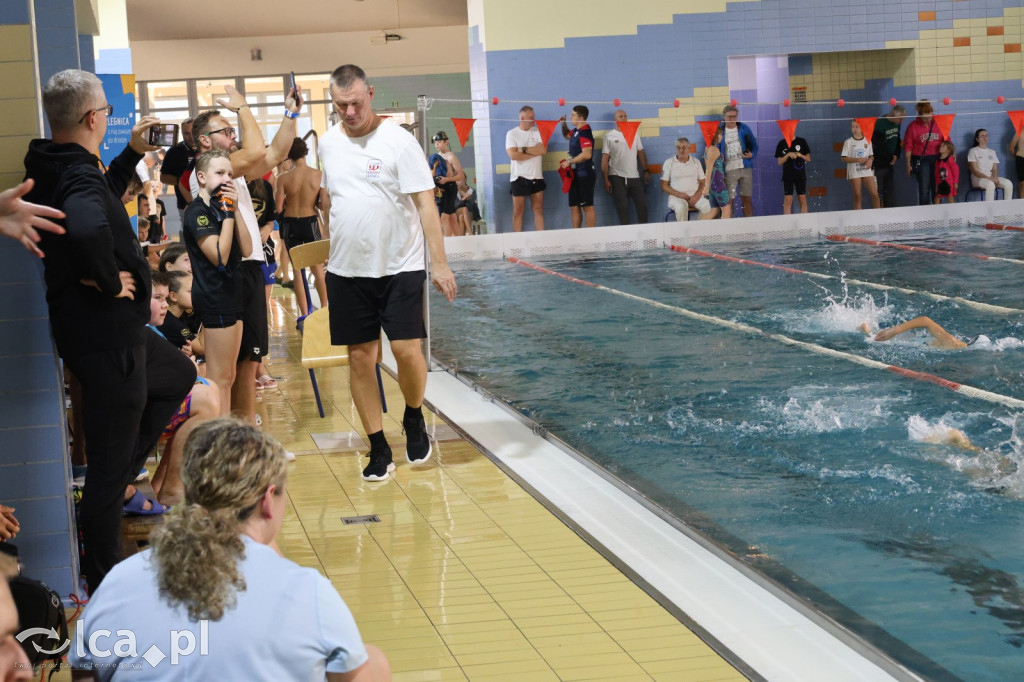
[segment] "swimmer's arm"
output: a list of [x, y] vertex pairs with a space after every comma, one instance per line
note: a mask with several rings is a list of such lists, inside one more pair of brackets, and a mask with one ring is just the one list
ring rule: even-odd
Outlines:
[[1009, 151], [1011, 155], [1017, 155], [1017, 147], [1020, 140], [1020, 135], [1014, 135], [1011, 140], [1009, 144]]
[[884, 341], [910, 330], [922, 328], [929, 332], [935, 341], [934, 345], [941, 348], [964, 348], [967, 344], [953, 336], [938, 324], [926, 316], [921, 316], [891, 328], [880, 331], [875, 337], [875, 341]]
[[464, 181], [466, 178], [466, 174], [457, 158], [453, 153], [448, 164], [449, 175], [445, 179], [445, 183], [456, 183]]

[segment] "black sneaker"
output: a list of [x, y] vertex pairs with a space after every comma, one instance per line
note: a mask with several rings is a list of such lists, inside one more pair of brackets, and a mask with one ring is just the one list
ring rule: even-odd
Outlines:
[[369, 463], [364, 469], [362, 473], [363, 479], [369, 481], [385, 481], [389, 476], [390, 472], [394, 471], [395, 469], [390, 448], [376, 451], [372, 450], [367, 455], [370, 459]]
[[407, 439], [406, 452], [407, 460], [414, 465], [425, 463], [431, 457], [432, 449], [426, 430], [423, 416], [403, 419], [403, 432]]

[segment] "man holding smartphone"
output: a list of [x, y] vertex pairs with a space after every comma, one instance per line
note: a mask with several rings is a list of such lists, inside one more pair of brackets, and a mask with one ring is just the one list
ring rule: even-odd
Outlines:
[[[238, 132], [219, 110], [202, 112], [193, 122], [193, 131], [200, 154], [213, 148], [229, 152], [238, 196], [236, 218], [250, 234], [251, 251], [242, 254], [243, 337], [231, 397], [231, 412], [241, 415], [255, 425], [256, 382], [257, 370], [262, 359], [268, 353], [269, 337], [262, 265], [265, 261], [259, 223], [247, 185], [248, 181], [260, 179], [286, 158], [297, 133], [297, 121], [302, 104], [301, 90], [290, 89], [286, 97], [283, 118], [270, 146], [266, 147], [261, 130], [244, 97], [233, 86], [226, 86], [226, 99], [216, 99], [217, 104], [236, 114], [244, 146], [238, 144]], [[198, 196], [199, 187], [193, 176], [192, 197]]]
[[179, 217], [179, 225], [183, 223], [183, 214], [185, 208], [191, 200], [191, 195], [185, 194], [179, 184], [183, 175], [194, 168], [195, 156], [195, 144], [193, 134], [193, 121], [190, 117], [180, 124], [182, 140], [167, 151], [161, 168], [160, 183], [173, 186], [176, 197]]

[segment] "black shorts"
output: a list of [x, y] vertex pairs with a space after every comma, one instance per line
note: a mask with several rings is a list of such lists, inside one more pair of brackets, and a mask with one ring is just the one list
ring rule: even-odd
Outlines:
[[575, 176], [572, 181], [568, 195], [568, 202], [570, 207], [582, 207], [593, 206], [594, 200], [594, 192], [596, 179], [595, 175], [582, 176]]
[[258, 261], [243, 261], [237, 275], [241, 280], [240, 284], [243, 308], [241, 316], [243, 323], [242, 337], [238, 359], [240, 361], [249, 360], [257, 362], [269, 353], [269, 339], [266, 298], [262, 264]]
[[806, 174], [792, 177], [783, 176], [784, 195], [794, 194], [794, 188], [797, 195], [806, 195]]
[[511, 192], [512, 196], [529, 196], [536, 193], [544, 191], [547, 185], [543, 179], [533, 180], [521, 177], [511, 182]]
[[210, 312], [206, 313], [196, 310], [195, 317], [203, 328], [217, 329], [230, 327], [243, 318], [241, 313], [236, 311], [228, 312]]
[[322, 238], [317, 215], [305, 217], [281, 217], [280, 222], [280, 233], [286, 247], [289, 251], [296, 246], [321, 240]]
[[423, 295], [426, 272], [421, 270], [401, 273], [380, 278], [344, 277], [328, 272], [326, 278], [326, 285], [329, 304], [331, 343], [335, 345], [353, 345], [371, 342], [379, 338], [382, 328], [390, 340], [420, 339], [426, 337], [423, 309]]
[[456, 183], [444, 183], [439, 186], [441, 192], [441, 196], [436, 201], [440, 213], [450, 215], [455, 214], [458, 206], [458, 188]]
[[1024, 157], [1017, 155], [1014, 156], [1017, 176], [1019, 182], [1024, 182]]

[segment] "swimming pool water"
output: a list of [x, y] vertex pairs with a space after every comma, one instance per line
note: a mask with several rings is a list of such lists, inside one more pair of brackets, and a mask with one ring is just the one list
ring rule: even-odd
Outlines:
[[[918, 671], [935, 679], [1018, 680], [1024, 671], [1024, 418], [1015, 410], [963, 396], [938, 386], [829, 358], [752, 334], [716, 326], [508, 263], [459, 264], [459, 297], [454, 304], [432, 299], [432, 349], [436, 358], [472, 378], [665, 509], [699, 529]], [[985, 313], [962, 305], [814, 280], [801, 276], [665, 251], [533, 260], [550, 269], [629, 293], [1024, 399], [1024, 316]], [[1012, 307], [1023, 307], [1024, 266], [825, 242], [808, 245], [732, 245], [709, 250], [809, 270], [937, 292]], [[854, 328], [861, 322], [885, 327], [924, 313], [962, 338], [985, 333], [994, 343], [946, 353], [927, 346], [920, 332], [879, 344]], [[905, 243], [1013, 257], [1024, 253], [1024, 235], [953, 232], [938, 235], [897, 237]], [[964, 430], [979, 451], [927, 441], [951, 428]]]

